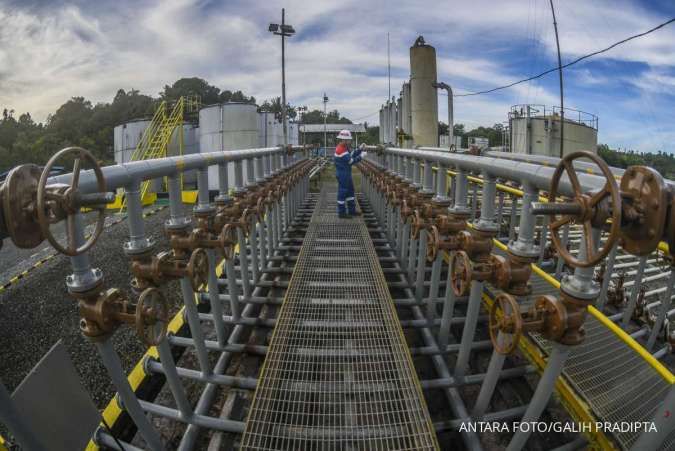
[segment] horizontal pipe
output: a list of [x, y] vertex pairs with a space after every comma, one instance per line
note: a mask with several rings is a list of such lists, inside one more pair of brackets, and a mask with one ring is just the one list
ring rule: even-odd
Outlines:
[[[222, 374], [214, 374], [204, 375], [202, 372], [181, 367], [175, 367], [179, 376], [193, 380], [236, 388], [242, 389], [255, 390], [257, 383], [257, 379], [253, 378], [231, 376]], [[162, 363], [153, 359], [149, 359], [146, 365], [147, 369], [154, 373], [165, 374], [165, 370]]]
[[244, 422], [236, 421], [222, 418], [216, 418], [198, 414], [194, 414], [186, 418], [176, 409], [171, 408], [145, 401], [139, 400], [140, 404], [144, 411], [180, 422], [196, 425], [204, 428], [234, 433], [243, 433], [244, 429]]
[[[527, 182], [542, 190], [549, 190], [555, 168], [531, 163], [500, 159], [499, 158], [464, 154], [450, 153], [441, 148], [428, 150], [393, 148], [385, 148], [386, 153], [424, 161], [429, 161], [475, 173], [485, 173], [494, 177], [521, 182]], [[605, 186], [605, 177], [581, 173], [576, 175], [584, 191], [597, 191]], [[567, 177], [563, 177], [559, 184], [559, 194], [570, 196], [573, 194], [573, 189]], [[369, 161], [376, 165], [380, 164], [370, 159]]]
[[[273, 147], [213, 152], [135, 161], [114, 165], [106, 166], [101, 168], [108, 190], [113, 190], [124, 187], [136, 182], [174, 175], [178, 173], [207, 167], [228, 162], [286, 152], [282, 146]], [[97, 191], [97, 182], [93, 170], [87, 170], [80, 173], [79, 186], [81, 193], [88, 193]], [[48, 184], [70, 184], [72, 173], [48, 178]], [[304, 149], [304, 146], [293, 146], [294, 150]]]

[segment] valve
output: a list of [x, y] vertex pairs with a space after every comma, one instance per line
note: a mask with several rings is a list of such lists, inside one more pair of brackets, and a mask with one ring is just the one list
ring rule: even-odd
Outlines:
[[[599, 157], [591, 152], [579, 151], [566, 155], [559, 163], [553, 175], [549, 192], [549, 203], [532, 202], [532, 213], [549, 215], [553, 216], [549, 224], [552, 240], [560, 256], [571, 266], [584, 268], [593, 266], [607, 256], [619, 236], [622, 214], [620, 192], [614, 177], [606, 163]], [[605, 184], [602, 189], [594, 193], [584, 193], [573, 165], [573, 161], [581, 158], [587, 158], [593, 161], [600, 169], [606, 180]], [[583, 225], [586, 248], [586, 258], [582, 259], [573, 256], [562, 244], [559, 232], [561, 227], [571, 223], [578, 223]], [[571, 183], [573, 194], [573, 201], [560, 203], [556, 202], [559, 184], [564, 171]], [[592, 231], [593, 227], [604, 227], [608, 219], [611, 219], [609, 235], [600, 250], [596, 251], [596, 245]], [[560, 219], [557, 215], [563, 215]]]
[[625, 276], [625, 271], [620, 271], [616, 280], [616, 282], [612, 281], [612, 283], [608, 289], [606, 296], [606, 300], [607, 304], [611, 305], [618, 308], [622, 306], [625, 302], [625, 290], [624, 286]]
[[169, 318], [169, 308], [168, 303], [161, 291], [153, 287], [149, 287], [142, 292], [136, 304], [132, 304], [120, 290], [112, 288], [104, 291], [99, 287], [95, 292], [72, 294], [79, 300], [79, 311], [81, 316], [80, 325], [83, 334], [95, 341], [103, 340], [112, 334], [123, 323], [135, 327], [137, 333], [143, 342], [149, 346], [156, 346], [163, 340], [166, 335]]
[[[35, 165], [31, 164], [19, 166], [11, 170], [0, 190], [0, 195], [4, 221], [4, 228], [16, 246], [22, 248], [34, 248], [45, 239], [59, 252], [71, 256], [79, 255], [88, 250], [96, 241], [104, 228], [105, 205], [114, 200], [114, 194], [106, 191], [106, 185], [100, 166], [91, 153], [79, 147], [68, 147], [54, 154], [42, 171]], [[94, 230], [85, 243], [80, 245], [75, 222], [75, 216], [83, 206], [99, 211]], [[62, 184], [47, 184], [51, 172], [56, 162], [65, 156], [74, 158], [72, 177], [70, 185]], [[83, 163], [88, 163], [94, 172], [97, 183], [97, 193], [83, 194], [79, 188], [79, 179]], [[50, 229], [50, 225], [65, 219], [67, 223], [66, 230], [68, 244], [64, 246], [55, 238]]]
[[[493, 344], [494, 351], [500, 354], [505, 355], [511, 354], [516, 349], [523, 331], [523, 326], [522, 319], [519, 312], [519, 308], [515, 298], [507, 294], [502, 293], [495, 298], [489, 312], [489, 328], [490, 338]], [[502, 332], [502, 341], [498, 339], [498, 332]], [[497, 312], [501, 312], [500, 316]], [[507, 336], [510, 335], [510, 340]]]
[[[640, 256], [647, 255], [654, 251], [662, 239], [675, 243], [674, 214], [672, 205], [672, 196], [662, 176], [652, 168], [641, 166], [632, 166], [625, 171], [618, 186], [606, 162], [596, 155], [588, 152], [576, 152], [563, 158], [556, 169], [553, 177], [548, 203], [532, 203], [532, 214], [543, 214], [555, 216], [549, 225], [553, 242], [558, 252], [569, 265], [576, 267], [591, 267], [606, 257], [617, 240], [628, 253]], [[607, 181], [602, 189], [593, 193], [582, 193], [582, 189], [573, 166], [573, 161], [579, 158], [590, 158], [599, 168]], [[569, 251], [563, 247], [559, 235], [559, 229], [567, 223], [578, 223], [583, 224], [587, 256], [584, 260], [573, 257]], [[566, 172], [574, 191], [573, 202], [554, 202], [557, 196], [558, 186], [563, 171]], [[600, 251], [595, 250], [595, 241], [591, 232], [593, 227], [607, 229], [610, 220], [608, 236]], [[560, 219], [556, 215], [563, 215]]]
[[[547, 339], [554, 341], [560, 341], [572, 325], [569, 319], [568, 310], [564, 303], [555, 297], [548, 295], [539, 296], [528, 310], [522, 316], [518, 304], [513, 296], [502, 292], [495, 299], [490, 309], [489, 316], [489, 327], [490, 337], [496, 352], [505, 355], [514, 352], [524, 332], [537, 332]], [[502, 332], [502, 340], [505, 344], [498, 339], [498, 332]]]
[[220, 234], [216, 235], [206, 228], [199, 227], [195, 228], [188, 234], [183, 235], [172, 232], [170, 239], [170, 245], [174, 250], [189, 251], [193, 251], [199, 248], [210, 249], [216, 249], [222, 253], [225, 258], [229, 260], [233, 257], [236, 240], [235, 227], [231, 224], [227, 224], [222, 227]]
[[149, 286], [158, 286], [169, 280], [185, 277], [189, 279], [192, 289], [196, 292], [205, 287], [208, 281], [209, 267], [207, 252], [201, 248], [193, 250], [188, 262], [182, 259], [176, 258], [175, 252], [171, 251], [163, 252], [146, 260], [138, 259], [133, 261], [131, 269], [135, 277], [131, 285], [140, 290], [144, 289]]

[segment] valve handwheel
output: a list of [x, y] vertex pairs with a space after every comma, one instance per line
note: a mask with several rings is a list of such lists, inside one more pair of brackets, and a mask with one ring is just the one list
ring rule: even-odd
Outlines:
[[[607, 256], [619, 236], [621, 221], [621, 202], [620, 191], [612, 173], [606, 163], [599, 157], [592, 153], [584, 151], [570, 153], [561, 160], [554, 173], [551, 184], [548, 208], [554, 215], [550, 222], [551, 238], [559, 254], [571, 266], [584, 268], [594, 266]], [[592, 194], [584, 194], [573, 165], [573, 161], [580, 158], [587, 158], [593, 161], [600, 169], [606, 180], [605, 184], [601, 190]], [[586, 249], [586, 259], [575, 258], [563, 244], [559, 232], [560, 228], [574, 220], [582, 222]], [[592, 232], [594, 211], [602, 206], [598, 205], [606, 198], [610, 198], [611, 222], [609, 234], [602, 248], [596, 251], [596, 243]], [[579, 214], [563, 214], [561, 218], [557, 217], [555, 201], [558, 195], [558, 188], [563, 172], [567, 174], [574, 192], [574, 201], [578, 207]]]
[[[100, 166], [92, 154], [83, 148], [75, 147], [68, 147], [58, 152], [52, 156], [43, 169], [37, 188], [37, 218], [43, 235], [57, 251], [69, 256], [75, 256], [83, 253], [93, 246], [103, 230], [105, 217], [105, 205], [110, 199], [110, 195], [106, 191], [106, 183]], [[74, 158], [71, 182], [69, 186], [53, 190], [47, 188], [47, 181], [56, 162], [65, 156], [69, 156]], [[77, 234], [76, 216], [82, 206], [88, 206], [98, 211], [97, 219], [93, 233], [83, 244], [79, 244], [80, 238]], [[79, 186], [80, 174], [83, 162], [89, 163], [96, 177], [98, 193], [84, 195], [80, 193]], [[65, 212], [67, 225], [66, 230], [68, 245], [64, 246], [57, 240], [50, 230], [50, 226], [54, 221], [55, 217], [54, 212], [59, 209]]]
[[411, 218], [411, 223], [412, 225], [411, 230], [411, 234], [413, 239], [418, 239], [422, 230], [426, 228], [426, 221], [422, 217], [420, 213], [419, 209], [415, 209], [413, 214]]
[[453, 253], [451, 257], [449, 269], [451, 272], [451, 280], [452, 288], [456, 296], [464, 296], [468, 294], [472, 278], [472, 264], [467, 253], [461, 250]]
[[427, 246], [426, 253], [427, 261], [432, 262], [436, 259], [437, 253], [439, 248], [440, 240], [440, 235], [438, 229], [436, 225], [432, 225], [428, 231], [427, 238]]
[[[495, 352], [504, 355], [511, 354], [516, 348], [522, 334], [523, 324], [518, 305], [514, 297], [505, 293], [501, 293], [494, 300], [489, 313], [489, 330], [490, 336]], [[498, 339], [500, 330], [502, 339]], [[498, 310], [502, 312], [498, 317]], [[510, 339], [506, 336], [510, 334]]]
[[219, 238], [223, 255], [226, 260], [230, 260], [234, 258], [234, 254], [235, 244], [237, 240], [235, 226], [232, 224], [227, 224], [223, 226]]
[[167, 300], [159, 289], [152, 287], [144, 290], [140, 295], [136, 306], [135, 319], [135, 325], [138, 334], [146, 345], [151, 346], [156, 346], [165, 338], [167, 331], [169, 319], [169, 306]]
[[209, 264], [207, 252], [202, 248], [197, 248], [192, 253], [187, 266], [187, 274], [190, 280], [192, 288], [195, 292], [199, 291], [202, 287], [207, 285], [209, 272]]

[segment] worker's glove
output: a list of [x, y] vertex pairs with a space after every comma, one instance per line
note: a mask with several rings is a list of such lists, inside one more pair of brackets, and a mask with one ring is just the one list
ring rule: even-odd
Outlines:
[[364, 150], [361, 154], [361, 157], [365, 158], [367, 156], [367, 152], [365, 151]]
[[359, 149], [362, 151], [365, 151], [366, 147], [366, 145], [367, 144], [363, 143], [359, 145]]

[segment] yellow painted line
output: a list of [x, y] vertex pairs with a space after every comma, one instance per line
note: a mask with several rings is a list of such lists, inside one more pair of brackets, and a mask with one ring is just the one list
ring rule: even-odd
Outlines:
[[660, 376], [670, 384], [675, 384], [675, 377], [661, 362], [654, 358], [652, 354], [643, 347], [628, 334], [593, 306], [589, 306], [587, 311], [613, 332], [625, 343], [645, 360], [653, 368], [658, 372]]

